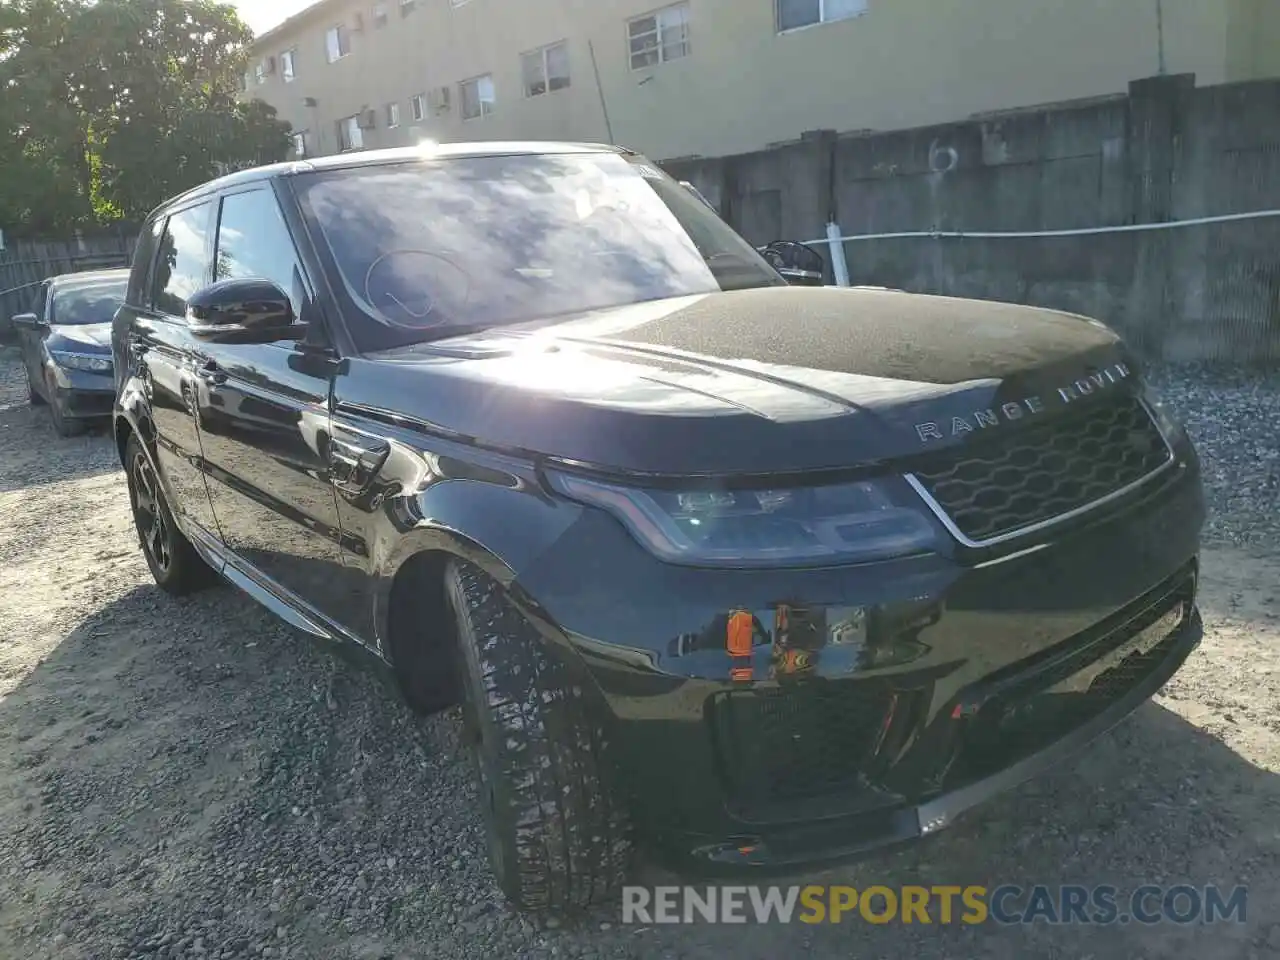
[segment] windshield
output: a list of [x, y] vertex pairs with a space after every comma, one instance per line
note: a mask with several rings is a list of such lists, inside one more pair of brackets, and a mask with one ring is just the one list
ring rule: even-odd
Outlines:
[[786, 284], [755, 250], [692, 194], [647, 162], [610, 153], [469, 158], [344, 170], [303, 176], [299, 191], [304, 210], [324, 240], [355, 313], [352, 332], [361, 350], [377, 350], [447, 335], [458, 329], [502, 325], [663, 298]]
[[123, 304], [127, 287], [127, 277], [101, 279], [89, 281], [76, 281], [69, 285], [56, 287], [50, 307], [50, 323], [60, 325], [80, 325], [110, 322], [119, 307]]

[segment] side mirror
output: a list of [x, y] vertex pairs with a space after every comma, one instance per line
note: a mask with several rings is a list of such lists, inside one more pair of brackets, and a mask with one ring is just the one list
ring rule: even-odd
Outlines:
[[33, 330], [38, 329], [44, 326], [43, 322], [35, 313], [25, 313], [16, 315], [11, 318], [11, 326], [15, 329], [29, 329]]
[[821, 254], [804, 244], [793, 241], [777, 241], [766, 246], [762, 252], [766, 260], [792, 285], [809, 286], [823, 286], [825, 282], [825, 261]]
[[257, 278], [221, 280], [199, 291], [188, 299], [186, 315], [192, 335], [201, 339], [220, 342], [265, 343], [298, 338], [299, 330], [289, 296], [273, 281]]

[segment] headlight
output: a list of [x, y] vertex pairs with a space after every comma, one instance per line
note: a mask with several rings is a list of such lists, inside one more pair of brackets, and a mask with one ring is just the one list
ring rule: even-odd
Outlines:
[[918, 510], [896, 502], [882, 483], [864, 481], [832, 486], [767, 490], [721, 490], [677, 491], [631, 489], [566, 474], [550, 473], [551, 486], [570, 499], [610, 511], [647, 548], [663, 561], [699, 566], [754, 567], [837, 564], [889, 558], [933, 549], [937, 543], [932, 523]]
[[56, 364], [65, 368], [88, 372], [109, 373], [113, 371], [113, 362], [109, 356], [59, 351], [50, 351], [50, 355]]
[[1144, 385], [1144, 398], [1151, 412], [1160, 431], [1168, 443], [1173, 444], [1184, 435], [1185, 429], [1179, 419], [1168, 405], [1150, 385]]

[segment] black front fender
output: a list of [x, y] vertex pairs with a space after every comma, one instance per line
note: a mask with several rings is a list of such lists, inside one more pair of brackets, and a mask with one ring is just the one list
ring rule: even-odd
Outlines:
[[156, 459], [155, 436], [146, 397], [136, 380], [128, 379], [122, 383], [116, 399], [113, 420], [113, 430], [122, 466], [127, 466], [124, 462], [124, 438], [126, 431], [131, 431], [138, 436], [151, 459], [154, 468]]
[[387, 639], [390, 596], [398, 574], [411, 559], [424, 553], [442, 553], [469, 561], [499, 582], [532, 617], [542, 619], [536, 605], [519, 590], [518, 581], [581, 515], [581, 506], [552, 499], [542, 490], [532, 471], [524, 475], [502, 472], [480, 479], [442, 479], [421, 490], [392, 498], [383, 504], [382, 516], [389, 519], [389, 529], [371, 545], [375, 590], [375, 625], [380, 641]]

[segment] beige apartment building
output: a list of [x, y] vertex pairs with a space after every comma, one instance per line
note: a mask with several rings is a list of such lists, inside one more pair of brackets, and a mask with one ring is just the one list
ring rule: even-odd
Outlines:
[[1280, 0], [686, 0], [662, 5], [659, 0], [322, 0], [257, 39], [245, 94], [268, 101], [295, 128], [295, 149], [310, 156], [436, 140], [553, 139], [618, 142], [661, 160], [740, 153], [797, 137], [806, 130], [888, 130], [961, 119], [977, 113], [1124, 92], [1130, 80], [1164, 72], [1196, 74], [1200, 86], [1280, 75]]

